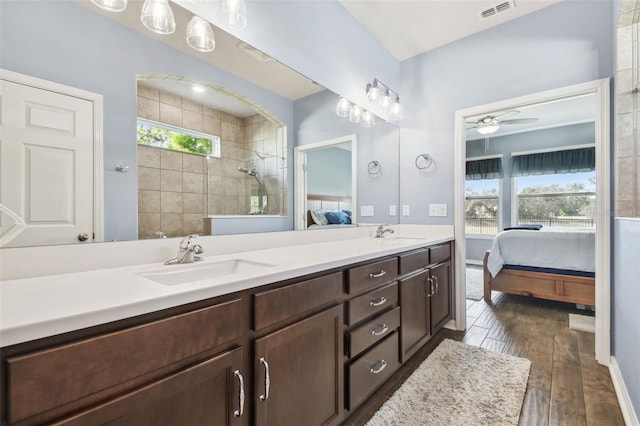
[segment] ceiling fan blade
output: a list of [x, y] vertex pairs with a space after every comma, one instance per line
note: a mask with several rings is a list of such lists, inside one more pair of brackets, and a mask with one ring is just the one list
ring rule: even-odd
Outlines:
[[538, 118], [522, 118], [520, 119], [501, 120], [500, 123], [502, 124], [515, 124], [530, 123], [535, 122], [539, 120]]
[[504, 121], [502, 119], [510, 116], [519, 114], [521, 112], [517, 110], [510, 110], [508, 111], [502, 112], [495, 115], [492, 117], [499, 118], [502, 123]]

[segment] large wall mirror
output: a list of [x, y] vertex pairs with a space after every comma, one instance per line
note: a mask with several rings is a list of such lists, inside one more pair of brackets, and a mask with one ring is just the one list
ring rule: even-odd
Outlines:
[[[3, 111], [18, 110], [16, 101], [28, 104], [34, 132], [51, 141], [66, 132], [77, 136], [82, 129], [99, 142], [88, 157], [60, 146], [43, 146], [38, 142], [26, 142], [30, 162], [27, 170], [19, 171], [22, 185], [32, 192], [14, 195], [14, 210], [24, 218], [31, 235], [25, 239], [17, 238], [5, 247], [80, 243], [182, 236], [191, 232], [219, 234], [293, 230], [293, 150], [296, 145], [358, 133], [358, 200], [368, 205], [381, 200], [386, 204], [398, 204], [399, 130], [379, 118], [373, 130], [337, 117], [335, 109], [339, 96], [274, 60], [215, 26], [216, 49], [209, 53], [196, 52], [187, 45], [184, 34], [192, 14], [174, 3], [170, 3], [176, 20], [176, 32], [168, 37], [152, 33], [140, 24], [141, 1], [130, 1], [125, 12], [107, 13], [87, 1], [58, 1], [1, 2], [1, 62], [3, 70]], [[27, 101], [31, 93], [13, 92], [5, 78], [13, 73], [35, 78], [34, 87], [40, 83], [77, 90], [71, 97], [96, 96], [95, 103], [82, 113], [83, 105], [62, 105], [59, 110], [41, 106], [48, 103]], [[16, 184], [14, 167], [4, 160], [0, 166], [0, 179], [3, 197]], [[86, 207], [71, 197], [81, 193], [71, 178], [82, 169], [91, 169], [81, 197]], [[366, 171], [368, 162], [384, 156], [385, 177], [370, 177]], [[94, 127], [86, 129], [73, 128], [83, 113], [93, 120]], [[70, 183], [62, 191], [49, 191], [43, 183], [57, 181]], [[71, 227], [79, 215], [92, 207], [83, 229]], [[393, 222], [397, 218], [370, 216], [368, 221]], [[68, 167], [73, 161], [84, 166], [70, 172]], [[62, 229], [63, 236], [55, 236], [48, 228]], [[10, 124], [3, 118], [3, 135]], [[10, 221], [3, 215], [2, 228]]]

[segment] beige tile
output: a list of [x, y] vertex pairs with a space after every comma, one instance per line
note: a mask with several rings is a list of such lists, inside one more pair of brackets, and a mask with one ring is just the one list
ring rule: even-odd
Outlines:
[[632, 76], [632, 72], [631, 68], [626, 70], [620, 70], [616, 72], [616, 93], [622, 93], [631, 94], [633, 87]]
[[204, 194], [199, 194], [183, 193], [183, 213], [195, 214], [196, 213], [201, 215], [205, 213], [205, 206], [204, 202], [205, 198]]
[[248, 124], [258, 123], [262, 121], [263, 121], [263, 119], [262, 115], [258, 114], [254, 114], [254, 115], [248, 117], [243, 121]]
[[138, 167], [138, 190], [160, 190], [161, 184], [160, 169], [145, 167]]
[[203, 225], [203, 214], [183, 214], [183, 232], [186, 234], [194, 234], [203, 235], [204, 226]]
[[233, 178], [223, 177], [222, 184], [222, 188], [224, 196], [238, 196], [240, 191], [241, 184], [239, 178]]
[[640, 199], [638, 200], [636, 200], [634, 212], [633, 210], [632, 215], [631, 217], [635, 217], [636, 218], [640, 217]]
[[237, 158], [239, 162], [245, 162], [244, 168], [245, 167], [250, 167], [250, 166], [246, 164], [249, 163], [253, 161], [256, 156], [254, 152], [250, 150], [242, 149], [238, 149], [237, 152], [238, 153]]
[[203, 110], [203, 115], [207, 117], [210, 117], [220, 119], [221, 117], [221, 113], [220, 111], [204, 105]]
[[233, 160], [237, 160], [238, 158], [238, 149], [236, 146], [232, 145], [225, 144], [221, 144], [221, 156], [223, 160], [228, 159]]
[[183, 194], [180, 192], [173, 192], [161, 191], [161, 213], [183, 213]]
[[620, 135], [616, 135], [616, 157], [618, 158], [629, 157], [633, 156], [635, 151], [636, 135], [632, 134], [628, 135], [618, 134]]
[[138, 81], [137, 86], [137, 96], [147, 98], [152, 100], [159, 101], [159, 91], [156, 89], [146, 86]]
[[623, 14], [628, 12], [632, 12], [635, 10], [636, 4], [636, 0], [622, 0], [620, 3], [620, 14]]
[[617, 29], [616, 56], [617, 63], [616, 66], [616, 70], [632, 69], [632, 31], [633, 27], [629, 25]]
[[210, 195], [218, 194], [222, 194], [223, 193], [222, 186], [222, 179], [224, 179], [220, 176], [214, 176], [210, 175], [208, 178], [208, 188], [207, 193]]
[[238, 178], [240, 173], [238, 170], [238, 162], [233, 160], [226, 159], [222, 159], [222, 176], [226, 176]]
[[183, 153], [166, 149], [161, 149], [161, 168], [164, 170], [168, 170], [183, 171]]
[[157, 238], [154, 232], [161, 231], [161, 226], [160, 213], [156, 213], [152, 214], [138, 214], [138, 238], [142, 239], [145, 238]]
[[180, 96], [170, 93], [162, 91], [160, 91], [160, 101], [161, 103], [177, 107], [181, 109], [182, 109], [182, 99]]
[[617, 161], [616, 201], [633, 200], [635, 177], [635, 159], [631, 157], [619, 158]]
[[239, 208], [239, 197], [231, 196], [226, 196], [223, 201], [224, 205], [224, 214], [230, 215], [245, 214], [247, 212], [241, 212]]
[[264, 155], [265, 154], [264, 149], [264, 144], [263, 140], [257, 140], [255, 141], [251, 141], [248, 147], [252, 151], [260, 153], [260, 155]]
[[183, 110], [182, 115], [182, 127], [200, 132], [203, 131], [203, 117], [201, 113], [191, 111], [187, 110]]
[[265, 153], [270, 156], [274, 156], [278, 155], [277, 145], [277, 141], [276, 138], [270, 138], [264, 140], [264, 148], [263, 148]]
[[634, 205], [633, 207], [634, 202], [630, 200], [624, 200], [622, 201], [617, 201], [616, 206], [615, 217], [634, 217]]
[[249, 139], [253, 142], [256, 141], [260, 141], [264, 139], [263, 134], [263, 128], [262, 123], [255, 123], [251, 125], [251, 139]]
[[207, 164], [207, 174], [210, 176], [222, 176], [222, 160], [223, 159], [210, 157], [210, 158], [206, 160]]
[[221, 146], [224, 145], [237, 148], [241, 146], [242, 144], [230, 139], [221, 138]]
[[194, 102], [188, 99], [183, 98], [182, 101], [182, 107], [185, 111], [186, 110], [202, 114], [203, 112], [203, 105], [199, 103]]
[[160, 153], [161, 149], [156, 147], [146, 146], [148, 145], [137, 144], [138, 161], [138, 166], [147, 167], [160, 168]]
[[221, 134], [221, 138], [230, 140], [236, 143], [238, 142], [238, 128], [237, 124], [230, 123], [222, 120]]
[[219, 118], [215, 118], [204, 116], [203, 121], [203, 132], [214, 135], [220, 136], [222, 132], [221, 127], [222, 129], [222, 122]]
[[237, 143], [242, 147], [246, 147], [245, 130], [246, 128], [243, 126], [238, 126]]
[[182, 126], [182, 109], [178, 107], [174, 106], [168, 104], [160, 103], [160, 116], [159, 121], [163, 123], [172, 125], [177, 126]]
[[182, 192], [182, 186], [183, 188], [182, 179], [182, 171], [165, 170], [161, 170], [160, 183], [160, 188], [162, 191], [175, 192]]
[[138, 213], [160, 213], [160, 191], [138, 190]]
[[277, 134], [277, 129], [276, 125], [272, 122], [267, 120], [265, 120], [263, 126], [263, 136], [265, 139], [270, 138], [275, 138]]
[[635, 96], [630, 93], [620, 93], [615, 95], [616, 101], [616, 114], [633, 113], [633, 104]]
[[151, 120], [158, 121], [160, 120], [160, 106], [159, 102], [154, 100], [138, 96], [137, 99], [137, 113], [139, 117]]
[[224, 203], [224, 195], [210, 195], [208, 198], [208, 215], [219, 215], [224, 214], [225, 210]]
[[264, 169], [262, 175], [265, 176], [276, 176], [280, 173], [279, 172], [277, 165], [277, 161], [276, 157], [268, 157], [270, 158], [265, 158], [264, 163]]
[[231, 123], [237, 126], [240, 123], [241, 119], [235, 116], [225, 112], [221, 112], [221, 118], [223, 122], [226, 122]]
[[[616, 119], [616, 137], [621, 138], [629, 138], [633, 139], [634, 127], [633, 118], [633, 114], [617, 114]], [[620, 157], [629, 155], [617, 155]]]
[[201, 155], [193, 154], [183, 154], [183, 171], [195, 173], [204, 173], [204, 168], [206, 157]]
[[161, 230], [169, 237], [180, 237], [185, 235], [184, 230], [183, 232], [182, 214], [172, 213], [167, 214], [160, 214], [161, 225]]
[[204, 187], [204, 179], [205, 175], [197, 173], [183, 172], [183, 186], [182, 191], [188, 193], [196, 193], [201, 194], [205, 192]]

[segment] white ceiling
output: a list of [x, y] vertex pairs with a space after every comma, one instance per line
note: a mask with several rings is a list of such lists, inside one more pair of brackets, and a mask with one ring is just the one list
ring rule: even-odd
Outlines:
[[516, 0], [511, 3], [511, 7], [488, 18], [481, 18], [482, 11], [506, 2], [509, 0], [340, 0], [346, 9], [361, 23], [399, 60], [404, 60], [425, 52], [549, 6], [562, 0]]

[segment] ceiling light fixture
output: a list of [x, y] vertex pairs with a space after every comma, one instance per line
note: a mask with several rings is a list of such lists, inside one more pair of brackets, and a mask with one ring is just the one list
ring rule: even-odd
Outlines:
[[378, 108], [387, 113], [387, 119], [390, 121], [400, 121], [403, 117], [403, 110], [399, 100], [399, 94], [380, 81], [375, 77], [372, 82], [366, 85], [366, 89], [367, 99], [371, 102], [377, 104]]
[[90, 0], [93, 4], [101, 8], [110, 12], [120, 12], [126, 9], [127, 4], [127, 0]]
[[175, 31], [176, 25], [173, 13], [169, 5], [168, 0], [145, 0], [142, 8], [141, 21], [148, 29], [159, 34], [171, 34]]
[[196, 84], [195, 83], [192, 87], [192, 90], [197, 93], [204, 93], [206, 89], [205, 88], [204, 86]]
[[492, 122], [490, 122], [486, 124], [482, 124], [478, 125], [477, 129], [478, 133], [482, 134], [483, 135], [489, 135], [494, 133], [498, 130], [500, 126], [496, 123]]
[[198, 16], [193, 16], [189, 23], [187, 28], [186, 39], [189, 46], [195, 50], [206, 53], [215, 50], [215, 38], [213, 30], [210, 24], [206, 21]]
[[244, 29], [247, 25], [247, 8], [244, 0], [219, 0], [218, 5], [217, 17], [220, 19], [223, 24], [236, 29]]

